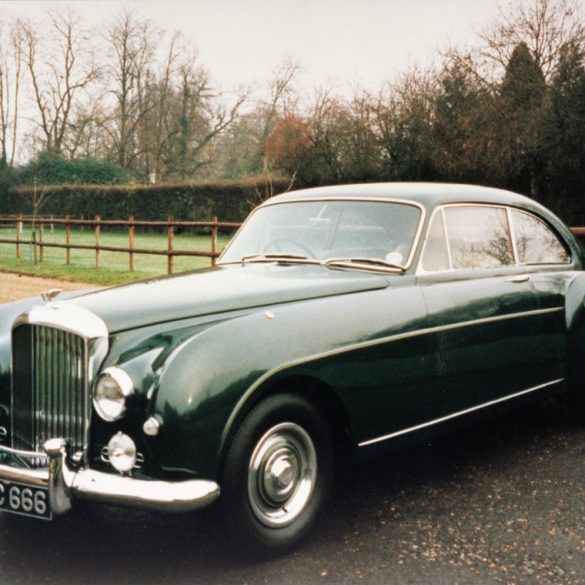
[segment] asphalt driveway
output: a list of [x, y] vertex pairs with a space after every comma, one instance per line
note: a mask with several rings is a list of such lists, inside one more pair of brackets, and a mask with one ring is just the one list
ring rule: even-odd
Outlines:
[[94, 585], [157, 584], [338, 584], [342, 583], [411, 584], [582, 584], [585, 580], [585, 427], [571, 419], [561, 407], [549, 404], [522, 410], [442, 438], [430, 445], [421, 445], [359, 467], [337, 490], [331, 509], [314, 537], [300, 550], [288, 556], [270, 560], [243, 558], [227, 549], [212, 511], [178, 516], [99, 508], [78, 510], [49, 524], [4, 514], [0, 516], [0, 584]]

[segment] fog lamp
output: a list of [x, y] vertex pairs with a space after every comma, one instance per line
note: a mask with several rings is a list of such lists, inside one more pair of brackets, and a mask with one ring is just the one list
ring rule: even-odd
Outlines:
[[126, 401], [127, 397], [133, 394], [134, 390], [133, 384], [128, 374], [122, 369], [116, 367], [106, 368], [96, 381], [94, 393], [94, 406], [100, 417], [109, 422], [117, 420], [122, 417], [126, 409]]
[[119, 432], [111, 438], [108, 444], [107, 448], [109, 460], [114, 468], [121, 473], [125, 473], [131, 471], [135, 465], [137, 452], [135, 442], [127, 435]]

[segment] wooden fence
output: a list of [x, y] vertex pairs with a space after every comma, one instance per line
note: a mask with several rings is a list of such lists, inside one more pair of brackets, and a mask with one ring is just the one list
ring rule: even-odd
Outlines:
[[[83, 219], [43, 217], [20, 216], [0, 216], [0, 227], [10, 227], [15, 229], [15, 239], [0, 238], [0, 243], [16, 245], [16, 258], [21, 258], [21, 245], [32, 245], [34, 263], [43, 260], [45, 248], [61, 248], [66, 250], [66, 264], [71, 264], [71, 250], [95, 250], [96, 269], [100, 267], [100, 251], [127, 253], [129, 258], [129, 271], [134, 271], [134, 254], [167, 255], [167, 273], [173, 274], [174, 256], [208, 257], [213, 267], [220, 254], [218, 250], [218, 233], [220, 229], [234, 230], [240, 227], [241, 223], [221, 222], [215, 217], [209, 222], [175, 221], [171, 216], [165, 221], [137, 221], [132, 215], [126, 220], [103, 220], [97, 215], [93, 220]], [[174, 249], [174, 236], [176, 228], [204, 229], [209, 230], [211, 241], [210, 252]], [[157, 249], [135, 248], [136, 227], [159, 228], [166, 230], [167, 246], [165, 250]], [[109, 246], [100, 244], [101, 227], [125, 227], [128, 231], [128, 247]], [[95, 244], [74, 244], [71, 240], [71, 226], [92, 227], [95, 234]], [[52, 231], [56, 225], [65, 227], [65, 244], [46, 242], [43, 238], [47, 225]], [[585, 244], [585, 227], [572, 227], [572, 232]], [[32, 228], [32, 238], [29, 240], [22, 237], [24, 225]]]
[[[21, 247], [25, 245], [32, 246], [34, 264], [43, 260], [45, 248], [60, 248], [66, 251], [66, 264], [71, 264], [71, 250], [95, 250], [96, 269], [100, 267], [100, 251], [128, 253], [129, 270], [134, 272], [134, 258], [136, 254], [162, 255], [167, 257], [167, 272], [172, 275], [174, 266], [174, 257], [179, 256], [204, 257], [210, 258], [212, 267], [221, 253], [218, 249], [218, 234], [220, 229], [236, 230], [241, 223], [221, 222], [215, 217], [210, 222], [176, 221], [170, 216], [166, 221], [138, 221], [132, 215], [126, 220], [102, 220], [99, 215], [92, 219], [83, 219], [22, 216], [0, 216], [0, 227], [15, 228], [15, 239], [0, 238], [0, 243], [15, 245], [17, 258], [21, 258]], [[209, 231], [211, 241], [210, 252], [174, 249], [174, 235], [177, 228], [199, 229]], [[136, 248], [135, 244], [136, 228], [162, 228], [166, 233], [167, 244], [166, 249]], [[116, 227], [127, 228], [128, 236], [128, 247], [104, 245], [99, 242], [102, 227]], [[94, 229], [95, 245], [73, 243], [71, 237], [71, 226]], [[64, 226], [65, 234], [65, 243], [46, 242], [44, 237], [46, 228], [53, 230], [55, 226]], [[32, 234], [31, 239], [23, 239], [24, 226], [30, 226]]]

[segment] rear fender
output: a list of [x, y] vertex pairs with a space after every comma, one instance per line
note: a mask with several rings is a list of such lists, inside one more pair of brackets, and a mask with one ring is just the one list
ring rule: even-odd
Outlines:
[[566, 293], [566, 306], [565, 304], [568, 348], [568, 363], [570, 383], [573, 388], [577, 387], [585, 388], [585, 273], [579, 273], [577, 277], [571, 281]]

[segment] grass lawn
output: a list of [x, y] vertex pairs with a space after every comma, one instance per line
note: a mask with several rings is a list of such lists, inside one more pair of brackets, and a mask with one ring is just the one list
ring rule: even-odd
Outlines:
[[[134, 272], [129, 272], [129, 253], [100, 251], [100, 268], [96, 268], [95, 250], [71, 250], [71, 265], [66, 265], [66, 249], [44, 247], [44, 260], [34, 265], [33, 259], [32, 246], [20, 243], [20, 259], [16, 259], [16, 248], [14, 244], [0, 243], [0, 269], [40, 276], [47, 276], [69, 280], [74, 280], [106, 285], [125, 283], [166, 274], [167, 270], [167, 256], [134, 254]], [[188, 232], [175, 234], [173, 248], [177, 250], [204, 251], [211, 252], [211, 237], [207, 235], [199, 235]], [[143, 233], [137, 229], [135, 237], [135, 248], [167, 250], [167, 234], [151, 233]], [[207, 258], [175, 256], [173, 273], [211, 266], [211, 260]], [[128, 247], [128, 233], [123, 231], [101, 229], [100, 246]], [[94, 230], [88, 229], [84, 231], [71, 228], [71, 244], [95, 245]], [[52, 233], [49, 228], [45, 227], [43, 239], [45, 243], [65, 243], [65, 230], [58, 226]], [[14, 228], [0, 228], [0, 239], [15, 239]], [[218, 250], [222, 249], [231, 237], [227, 235], [220, 235], [218, 239]], [[25, 229], [22, 240], [30, 239], [30, 231]]]

